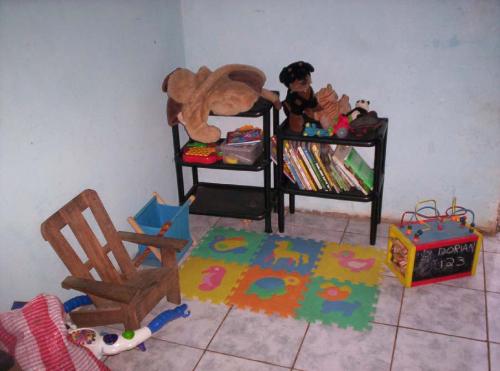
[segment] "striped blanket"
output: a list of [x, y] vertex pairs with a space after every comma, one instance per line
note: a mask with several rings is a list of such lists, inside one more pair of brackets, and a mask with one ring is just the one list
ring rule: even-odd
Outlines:
[[40, 294], [22, 308], [0, 314], [0, 349], [5, 351], [15, 358], [20, 367], [24, 370], [110, 370], [93, 355], [87, 348], [74, 344], [67, 335], [64, 319], [64, 311], [63, 306], [59, 299], [55, 296]]

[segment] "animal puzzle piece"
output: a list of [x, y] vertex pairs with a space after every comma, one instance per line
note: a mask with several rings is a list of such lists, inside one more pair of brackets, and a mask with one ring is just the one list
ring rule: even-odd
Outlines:
[[355, 258], [354, 252], [346, 250], [336, 253], [332, 253], [332, 256], [336, 258], [341, 266], [350, 270], [354, 272], [358, 272], [368, 270], [372, 268], [375, 263], [375, 258]]
[[349, 286], [345, 286], [339, 287], [330, 283], [326, 283], [320, 286], [323, 290], [317, 294], [326, 301], [342, 301], [346, 299], [350, 296], [352, 290]]
[[353, 312], [362, 305], [357, 301], [352, 303], [345, 300], [351, 295], [352, 289], [348, 286], [344, 286], [340, 287], [335, 285], [331, 283], [325, 283], [320, 286], [323, 290], [317, 295], [325, 300], [322, 305], [322, 313], [337, 312], [341, 312], [345, 316], [352, 316]]
[[247, 246], [247, 240], [243, 237], [232, 237], [216, 236], [213, 241], [212, 248], [217, 252], [224, 253], [229, 252], [238, 254], [246, 252]]
[[249, 288], [246, 293], [247, 295], [253, 294], [257, 295], [261, 299], [268, 299], [276, 295], [282, 295], [286, 294], [288, 286], [295, 286], [299, 284], [300, 280], [296, 277], [288, 276], [284, 278], [272, 277], [267, 277], [259, 279], [252, 284]]
[[202, 283], [197, 287], [201, 290], [206, 291], [211, 291], [219, 287], [226, 272], [225, 268], [221, 266], [211, 266], [202, 272], [203, 275], [202, 279]]
[[298, 266], [301, 264], [309, 264], [309, 255], [305, 253], [301, 253], [296, 251], [291, 250], [292, 242], [284, 240], [282, 241], [276, 241], [274, 250], [270, 256], [265, 260], [269, 262], [272, 258], [272, 263], [275, 264], [281, 259], [287, 259], [289, 265], [295, 264], [293, 265]]

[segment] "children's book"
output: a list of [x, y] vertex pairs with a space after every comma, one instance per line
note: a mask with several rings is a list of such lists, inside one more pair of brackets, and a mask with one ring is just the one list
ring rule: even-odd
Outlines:
[[326, 178], [318, 164], [317, 160], [312, 153], [310, 145], [310, 143], [305, 142], [304, 144], [303, 142], [303, 147], [305, 154], [309, 161], [314, 172], [315, 172], [316, 176], [320, 183], [320, 189], [322, 189], [326, 191], [330, 191], [331, 189], [326, 179]]
[[328, 190], [334, 190], [338, 192], [336, 188], [335, 187], [335, 183], [330, 173], [327, 169], [321, 157], [321, 147], [318, 143], [313, 143], [310, 147], [312, 153], [315, 158], [318, 165], [324, 178], [324, 179], [328, 185]]
[[305, 152], [305, 148], [299, 143], [297, 147], [298, 152], [305, 166], [307, 172], [309, 173], [310, 177], [314, 183], [316, 189], [313, 190], [322, 190], [322, 186], [313, 168], [311, 163], [308, 158], [308, 157]]
[[306, 165], [303, 160], [298, 150], [298, 143], [290, 140], [290, 152], [292, 157], [296, 163], [299, 170], [303, 178], [306, 185], [307, 190], [317, 191], [317, 188], [314, 182], [307, 169]]
[[329, 153], [326, 151], [322, 150], [321, 153], [321, 159], [325, 167], [328, 174], [329, 174], [333, 189], [338, 193], [342, 192], [343, 190], [340, 186], [340, 184], [337, 179], [337, 177], [332, 169], [332, 165], [333, 166], [329, 157]]
[[298, 177], [296, 178], [297, 184], [298, 184], [300, 189], [303, 189], [308, 190], [309, 188], [308, 184], [304, 177], [300, 171], [299, 167], [294, 154], [293, 155], [293, 150], [289, 142], [284, 140], [283, 145], [283, 149], [284, 155], [286, 155], [289, 162], [289, 166], [292, 170], [293, 168], [294, 174]]
[[[294, 183], [296, 183], [297, 179], [295, 175], [293, 174], [292, 169], [290, 165], [290, 162], [285, 159], [285, 151], [283, 147], [283, 157], [285, 160], [283, 164], [283, 171], [284, 175], [288, 178]], [[276, 136], [272, 136], [271, 139], [271, 158], [273, 162], [277, 165], [277, 141]]]
[[[300, 177], [293, 166], [290, 157], [289, 159], [288, 151], [284, 150], [283, 155], [284, 164], [283, 165], [285, 174], [286, 174], [285, 170], [285, 166], [287, 167], [292, 176], [292, 182], [297, 184], [297, 185], [301, 190], [305, 189], [305, 188], [300, 179]], [[288, 175], [286, 176], [290, 178]]]
[[368, 195], [368, 190], [361, 183], [355, 175], [347, 165], [346, 167], [345, 161], [351, 152], [356, 150], [351, 146], [337, 145], [332, 156], [332, 160], [336, 165], [339, 172], [348, 183], [360, 191], [365, 195]]
[[356, 178], [360, 180], [361, 184], [365, 190], [371, 191], [373, 188], [374, 174], [373, 170], [366, 162], [356, 150], [353, 147], [347, 156], [344, 161], [345, 167], [349, 170], [354, 174]]
[[250, 126], [245, 126], [238, 129], [227, 133], [227, 145], [240, 145], [260, 142], [262, 139], [262, 129]]

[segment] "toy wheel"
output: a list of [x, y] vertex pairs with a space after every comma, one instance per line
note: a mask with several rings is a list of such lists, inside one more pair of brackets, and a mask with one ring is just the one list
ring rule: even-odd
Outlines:
[[348, 133], [348, 129], [346, 128], [340, 128], [336, 133], [337, 137], [342, 138], [343, 138], [347, 137]]

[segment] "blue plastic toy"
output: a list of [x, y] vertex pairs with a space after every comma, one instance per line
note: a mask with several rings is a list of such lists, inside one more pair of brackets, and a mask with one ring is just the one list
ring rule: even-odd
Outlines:
[[[128, 220], [130, 224], [137, 233], [142, 233], [152, 235], [159, 235], [172, 238], [187, 240], [189, 241], [183, 249], [183, 250], [177, 253], [177, 262], [181, 259], [188, 250], [192, 243], [189, 226], [189, 209], [192, 199], [188, 200], [181, 206], [175, 206], [167, 205], [163, 199], [155, 192], [152, 197], [134, 217], [129, 217]], [[149, 248], [153, 254], [148, 254], [143, 263], [152, 266], [161, 266], [161, 257], [158, 249], [151, 247], [140, 245], [138, 255], [142, 254]]]
[[321, 128], [318, 127], [317, 124], [313, 123], [306, 123], [303, 133], [304, 136], [313, 136], [324, 137], [328, 137], [332, 136], [333, 133], [331, 129], [329, 130]]

